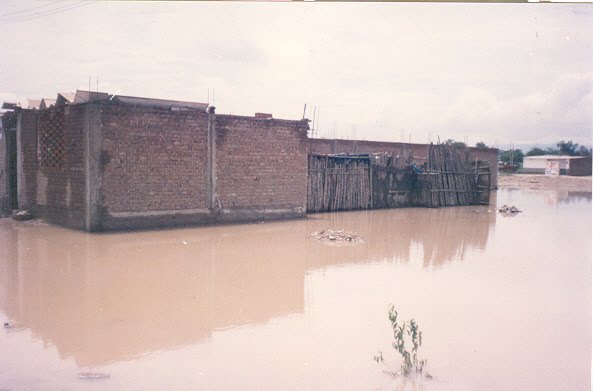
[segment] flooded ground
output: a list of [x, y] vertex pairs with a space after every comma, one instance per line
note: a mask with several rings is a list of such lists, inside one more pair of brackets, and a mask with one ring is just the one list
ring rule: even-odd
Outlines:
[[498, 186], [502, 188], [520, 188], [535, 189], [567, 191], [582, 191], [591, 193], [592, 189], [592, 176], [571, 176], [565, 175], [553, 176], [549, 176], [533, 174], [499, 174], [498, 179]]
[[[0, 390], [55, 389], [160, 390], [164, 389], [249, 390], [382, 390], [405, 389], [448, 390], [590, 390], [591, 379], [591, 193], [531, 190], [499, 190], [490, 207], [383, 210], [313, 215], [307, 220], [116, 234], [88, 234], [31, 222], [19, 223], [6, 219], [0, 220], [0, 322]], [[403, 318], [415, 318], [424, 334], [420, 355], [427, 359], [432, 380], [405, 381], [386, 376], [372, 358], [380, 349], [395, 368], [398, 364], [390, 346], [392, 338], [387, 313], [389, 302], [394, 304]], [[355, 232], [365, 239], [363, 243], [332, 245], [310, 238], [312, 233], [327, 228]], [[496, 205], [513, 204], [524, 212], [512, 217], [497, 215]]]

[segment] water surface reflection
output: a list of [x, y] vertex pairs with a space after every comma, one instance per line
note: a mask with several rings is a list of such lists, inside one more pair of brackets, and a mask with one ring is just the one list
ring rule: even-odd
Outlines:
[[[401, 263], [409, 260], [411, 248], [417, 243], [424, 248], [424, 266], [437, 265], [453, 259], [462, 259], [466, 247], [484, 249], [490, 228], [495, 224], [495, 215], [484, 208], [467, 208], [415, 209], [384, 211], [315, 215], [309, 220], [264, 224], [94, 235], [38, 224], [19, 224], [4, 220], [0, 230], [1, 254], [0, 307], [14, 323], [32, 330], [44, 340], [57, 346], [62, 356], [74, 356], [78, 365], [84, 367], [100, 365], [110, 361], [126, 359], [145, 352], [192, 343], [209, 337], [213, 330], [265, 322], [278, 315], [304, 312], [304, 280], [306, 271], [340, 265], [396, 260]], [[329, 246], [312, 239], [308, 235], [321, 227], [333, 227], [356, 231], [366, 238], [366, 243], [352, 246]]]
[[[0, 389], [78, 388], [141, 389], [395, 389], [425, 388], [426, 384], [393, 384], [371, 360], [377, 350], [390, 348], [390, 333], [386, 315], [387, 303], [394, 302], [405, 317], [415, 316], [426, 334], [425, 355], [436, 378], [429, 389], [540, 389], [549, 386], [576, 390], [588, 385], [591, 337], [591, 198], [579, 195], [572, 202], [549, 205], [547, 192], [501, 191], [488, 207], [383, 210], [313, 215], [306, 220], [240, 225], [94, 235], [38, 224], [0, 220], [0, 319], [11, 324], [0, 336], [0, 358]], [[310, 238], [310, 234], [326, 227], [357, 232], [367, 240], [358, 245], [330, 246]], [[113, 375], [104, 383], [81, 383], [76, 374], [89, 367]], [[496, 205], [511, 201], [524, 211], [512, 219], [496, 214]], [[565, 331], [560, 324], [570, 325], [570, 339], [553, 339]], [[571, 227], [555, 231], [548, 227]]]

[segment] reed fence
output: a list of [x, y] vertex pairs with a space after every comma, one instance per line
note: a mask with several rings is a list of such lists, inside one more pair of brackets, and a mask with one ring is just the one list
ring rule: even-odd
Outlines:
[[419, 203], [429, 207], [468, 205], [486, 203], [489, 199], [490, 176], [488, 165], [471, 167], [467, 150], [463, 148], [455, 147], [441, 144], [437, 145], [430, 144], [429, 148], [427, 172], [419, 174]]
[[371, 207], [371, 165], [369, 156], [343, 156], [309, 155], [308, 170], [309, 170], [308, 183], [307, 212], [313, 212], [366, 209]]

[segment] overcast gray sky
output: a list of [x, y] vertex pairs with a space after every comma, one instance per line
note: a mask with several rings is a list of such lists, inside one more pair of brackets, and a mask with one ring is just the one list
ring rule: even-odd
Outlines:
[[28, 98], [55, 97], [57, 92], [88, 88], [89, 75], [94, 90], [97, 76], [100, 90], [112, 93], [207, 102], [209, 89], [214, 89], [216, 112], [251, 115], [256, 112], [272, 112], [276, 118], [301, 119], [305, 103], [320, 110], [319, 136], [351, 138], [354, 134], [360, 139], [422, 142], [451, 138], [474, 145], [478, 140], [504, 148], [509, 143], [554, 143], [562, 139], [591, 145], [593, 121], [593, 6], [586, 4], [321, 3], [125, 2], [30, 2], [1, 0], [0, 5], [0, 101]]

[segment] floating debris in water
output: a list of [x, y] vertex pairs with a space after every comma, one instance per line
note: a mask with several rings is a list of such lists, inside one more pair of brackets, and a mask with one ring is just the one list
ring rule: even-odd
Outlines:
[[510, 206], [504, 205], [498, 209], [498, 212], [505, 216], [513, 216], [517, 214], [518, 213], [523, 212], [514, 206]]
[[314, 232], [311, 236], [318, 240], [326, 242], [335, 243], [360, 243], [365, 241], [359, 234], [341, 230], [337, 230], [325, 229], [317, 232]]
[[15, 220], [18, 221], [25, 221], [30, 220], [34, 217], [33, 216], [28, 210], [21, 210], [14, 212], [11, 217]]
[[109, 374], [90, 372], [80, 372], [78, 376], [80, 380], [97, 380], [106, 379], [110, 377], [110, 375]]

